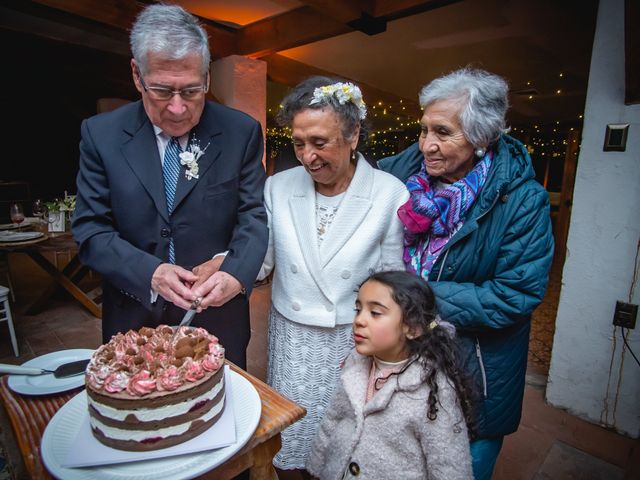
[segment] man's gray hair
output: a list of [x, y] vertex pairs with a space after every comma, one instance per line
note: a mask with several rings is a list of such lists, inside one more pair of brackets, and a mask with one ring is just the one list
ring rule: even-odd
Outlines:
[[148, 53], [154, 53], [168, 60], [179, 60], [194, 54], [199, 55], [202, 60], [202, 72], [205, 76], [209, 70], [210, 56], [207, 33], [195, 17], [180, 6], [174, 5], [152, 4], [141, 11], [133, 25], [130, 36], [130, 43], [133, 57], [142, 75], [148, 74]]
[[506, 81], [499, 76], [480, 69], [463, 68], [435, 79], [421, 89], [419, 96], [419, 102], [422, 109], [436, 102], [444, 100], [460, 101], [459, 121], [465, 136], [470, 143], [476, 147], [489, 145], [497, 140], [501, 134], [508, 132], [505, 123], [505, 117], [508, 106], [508, 86]]

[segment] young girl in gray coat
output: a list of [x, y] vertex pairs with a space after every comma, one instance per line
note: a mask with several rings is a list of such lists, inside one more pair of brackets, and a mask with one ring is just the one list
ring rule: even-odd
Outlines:
[[307, 464], [307, 471], [322, 480], [361, 479], [442, 479], [473, 479], [467, 426], [471, 409], [467, 389], [456, 362], [454, 328], [436, 315], [435, 298], [428, 284], [421, 278], [406, 272], [378, 272], [364, 282], [358, 292], [353, 330], [356, 346], [345, 362], [336, 392], [316, 435]]

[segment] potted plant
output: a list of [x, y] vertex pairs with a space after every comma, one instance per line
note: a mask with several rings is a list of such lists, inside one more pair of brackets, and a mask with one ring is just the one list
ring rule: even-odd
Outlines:
[[67, 224], [70, 220], [72, 214], [75, 208], [76, 196], [74, 195], [65, 195], [64, 199], [55, 199], [54, 201], [45, 203], [48, 211], [48, 232], [62, 232], [66, 231]]

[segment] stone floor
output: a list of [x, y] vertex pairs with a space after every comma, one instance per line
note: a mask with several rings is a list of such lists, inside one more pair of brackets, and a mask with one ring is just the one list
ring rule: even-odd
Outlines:
[[[544, 394], [552, 344], [556, 311], [561, 281], [561, 267], [555, 264], [552, 270], [549, 290], [542, 305], [537, 309], [532, 325], [528, 373], [522, 422], [519, 431], [507, 437], [496, 467], [494, 480], [544, 480], [549, 479], [628, 480], [640, 478], [640, 442], [596, 426], [546, 404]], [[57, 295], [46, 310], [36, 315], [24, 315], [24, 310], [46, 283], [46, 277], [27, 256], [16, 254], [9, 257], [17, 299], [13, 307], [21, 355], [17, 358], [13, 356], [6, 324], [0, 324], [0, 363], [21, 363], [42, 354], [68, 348], [96, 348], [100, 342], [100, 322], [64, 294]], [[264, 380], [266, 368], [266, 327], [270, 293], [270, 285], [255, 288], [251, 298], [252, 322], [252, 338], [248, 352], [248, 372]], [[19, 454], [4, 411], [0, 407], [0, 480], [26, 478]], [[98, 281], [89, 279], [86, 288], [91, 287]], [[6, 465], [2, 457], [2, 447], [5, 451]], [[59, 260], [62, 266], [66, 260], [63, 255]]]
[[555, 329], [555, 322], [559, 299], [561, 285], [562, 271], [562, 266], [556, 255], [552, 265], [549, 276], [549, 282], [546, 294], [541, 304], [534, 312], [532, 320], [529, 348], [528, 360], [529, 368], [534, 370], [547, 376], [549, 370], [553, 340]]

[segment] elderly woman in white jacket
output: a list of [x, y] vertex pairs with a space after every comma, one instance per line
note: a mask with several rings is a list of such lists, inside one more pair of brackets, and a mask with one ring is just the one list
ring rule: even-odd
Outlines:
[[353, 346], [351, 327], [357, 288], [373, 271], [402, 269], [402, 227], [395, 211], [409, 198], [405, 186], [392, 176], [373, 168], [356, 149], [365, 134], [362, 123], [367, 113], [358, 86], [324, 77], [312, 77], [297, 85], [283, 101], [278, 117], [280, 123], [291, 127], [295, 155], [302, 165], [269, 177], [265, 187], [265, 202], [268, 214], [270, 236], [267, 254], [259, 278], [264, 278], [273, 270], [272, 300], [269, 322], [269, 360], [267, 380], [277, 391], [307, 408], [307, 415], [282, 433], [282, 450], [275, 456], [274, 465], [281, 469], [303, 469], [313, 438], [339, 378], [340, 366]]

